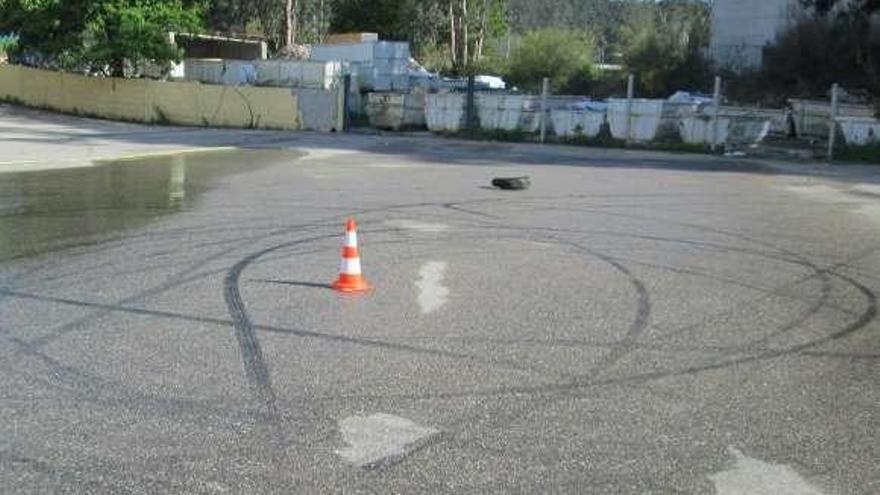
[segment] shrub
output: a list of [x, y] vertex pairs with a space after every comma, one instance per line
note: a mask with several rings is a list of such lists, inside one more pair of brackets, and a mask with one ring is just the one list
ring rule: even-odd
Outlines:
[[592, 42], [585, 33], [565, 29], [548, 28], [528, 32], [511, 54], [508, 72], [508, 81], [522, 89], [536, 92], [540, 91], [543, 77], [550, 78], [552, 92], [560, 92], [566, 89], [571, 81], [588, 70], [592, 61]]

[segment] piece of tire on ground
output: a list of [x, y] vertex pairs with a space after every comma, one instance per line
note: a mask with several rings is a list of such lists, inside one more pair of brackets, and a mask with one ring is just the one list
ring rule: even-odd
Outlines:
[[498, 188], [508, 190], [520, 190], [527, 189], [530, 185], [530, 180], [528, 176], [524, 176], [522, 177], [513, 177], [503, 178], [499, 177], [492, 180], [492, 185]]

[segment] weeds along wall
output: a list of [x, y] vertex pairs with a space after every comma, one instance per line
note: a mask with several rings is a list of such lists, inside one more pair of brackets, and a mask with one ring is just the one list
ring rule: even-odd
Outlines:
[[0, 64], [0, 99], [19, 103], [27, 106], [101, 118], [146, 123], [161, 123], [186, 125], [290, 130], [301, 129], [303, 120], [299, 110], [298, 99], [290, 88], [216, 86], [187, 82], [167, 82], [142, 79], [101, 78], [29, 68], [21, 66]]

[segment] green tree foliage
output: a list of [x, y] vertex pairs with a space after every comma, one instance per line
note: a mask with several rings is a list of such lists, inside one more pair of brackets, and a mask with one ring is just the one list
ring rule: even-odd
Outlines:
[[115, 76], [124, 76], [125, 61], [151, 60], [159, 63], [179, 59], [179, 52], [166, 41], [165, 34], [170, 31], [192, 32], [201, 29], [201, 4], [175, 0], [6, 0], [0, 6], [0, 30], [19, 33], [20, 39], [17, 49], [21, 52], [38, 53], [47, 60], [49, 65], [109, 73]]
[[519, 33], [546, 27], [556, 27], [577, 30], [586, 30], [594, 35], [597, 50], [611, 52], [616, 51], [619, 43], [619, 29], [624, 20], [626, 8], [630, 1], [608, 0], [543, 0], [537, 9], [535, 0], [507, 0], [507, 7], [512, 30]]
[[626, 23], [621, 31], [623, 62], [627, 71], [637, 74], [640, 94], [659, 97], [665, 97], [679, 89], [696, 90], [705, 89], [709, 69], [701, 50], [707, 45], [709, 34], [708, 30], [710, 11], [706, 5], [698, 0], [674, 0], [657, 3], [643, 3], [632, 6]]
[[585, 33], [555, 28], [545, 28], [526, 33], [511, 55], [508, 76], [509, 81], [520, 88], [535, 91], [540, 90], [542, 78], [546, 77], [551, 80], [551, 87], [554, 92], [564, 92], [572, 80], [590, 71], [590, 65], [593, 59], [593, 50], [592, 41]]
[[814, 16], [803, 20], [779, 37], [776, 43], [766, 50], [764, 68], [762, 73], [763, 83], [779, 92], [799, 96], [823, 96], [831, 85], [836, 82], [850, 88], [867, 89], [880, 96], [880, 25], [871, 22], [871, 15], [880, 10], [880, 2], [856, 1], [843, 5], [828, 0], [814, 2]]

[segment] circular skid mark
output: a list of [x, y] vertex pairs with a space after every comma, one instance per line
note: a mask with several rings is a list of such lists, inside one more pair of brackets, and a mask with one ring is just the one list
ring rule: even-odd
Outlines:
[[[757, 255], [781, 263], [792, 263], [814, 271], [811, 277], [821, 277], [824, 286], [830, 277], [838, 278], [858, 290], [866, 300], [866, 307], [853, 322], [825, 336], [796, 346], [764, 352], [753, 344], [744, 344], [748, 356], [649, 373], [605, 377], [601, 379], [582, 377], [572, 384], [566, 377], [555, 386], [483, 389], [450, 394], [400, 395], [395, 397], [434, 398], [465, 396], [492, 396], [512, 394], [543, 396], [550, 394], [576, 396], [583, 388], [631, 382], [642, 382], [718, 369], [758, 360], [775, 358], [791, 354], [820, 352], [812, 349], [833, 340], [843, 338], [863, 328], [876, 317], [876, 298], [869, 288], [836, 272], [838, 265], [821, 270], [799, 254], [740, 234], [698, 225], [685, 224], [631, 215], [627, 216], [643, 221], [660, 222], [725, 236], [761, 246], [767, 249], [753, 249], [713, 242], [646, 236], [636, 234], [591, 230], [565, 229], [543, 229], [539, 227], [506, 227], [490, 221], [493, 217], [479, 214], [478, 208], [466, 211], [460, 206], [517, 201], [521, 199], [500, 200], [496, 198], [453, 203], [412, 203], [360, 210], [357, 214], [375, 214], [411, 208], [440, 208], [446, 212], [455, 211], [482, 228], [504, 229], [529, 240], [542, 237], [543, 232], [558, 236], [573, 235], [604, 235], [637, 238], [659, 242], [677, 242], [705, 249]], [[115, 404], [113, 397], [133, 399], [136, 407], [154, 403], [157, 414], [175, 414], [188, 408], [213, 407], [212, 405], [155, 396], [144, 396], [132, 385], [96, 377], [54, 360], [35, 348], [21, 348], [23, 352], [43, 361], [51, 374], [45, 385], [54, 388], [69, 384], [65, 391], [98, 403]], [[440, 351], [426, 347], [375, 340], [329, 335], [301, 330], [257, 325], [250, 329], [370, 346], [377, 346], [396, 351], [483, 361], [480, 356]], [[319, 232], [334, 221], [345, 217], [340, 215], [305, 224], [276, 228], [250, 238], [252, 242], [307, 232]], [[82, 243], [89, 248], [80, 254], [95, 254], [106, 249], [123, 248], [132, 242], [160, 242], [165, 234], [140, 234], [130, 238], [109, 239], [96, 244]], [[239, 276], [255, 259], [288, 246], [339, 237], [335, 233], [280, 244], [237, 262]], [[135, 311], [118, 305], [98, 305], [84, 301], [72, 301], [68, 303], [90, 305], [99, 310]], [[181, 317], [228, 326], [229, 321], [195, 316], [177, 315]], [[810, 309], [823, 306], [832, 290], [829, 285]], [[51, 264], [34, 267], [31, 274], [54, 268]], [[772, 330], [777, 333], [799, 325], [790, 323]], [[809, 310], [795, 317], [804, 321], [815, 313]], [[620, 260], [615, 260], [628, 269], [632, 265]], [[169, 232], [169, 236], [183, 235], [183, 231]], [[637, 347], [638, 342], [629, 342], [630, 347]], [[614, 346], [610, 346], [609, 355], [613, 355]], [[376, 399], [393, 397], [386, 394]], [[161, 287], [160, 294], [170, 287]], [[233, 285], [236, 293], [238, 279]], [[11, 337], [0, 334], [7, 341]], [[81, 273], [70, 273], [71, 278]], [[500, 367], [504, 363], [492, 362]], [[167, 317], [157, 313], [156, 317]]]
[[[707, 242], [651, 236], [566, 229], [545, 229], [538, 227], [509, 227], [486, 221], [482, 226], [518, 232], [526, 239], [539, 238], [576, 249], [607, 263], [630, 280], [636, 297], [634, 321], [624, 334], [618, 345], [610, 346], [607, 356], [590, 373], [539, 387], [502, 387], [465, 391], [458, 393], [411, 395], [388, 395], [388, 397], [434, 398], [518, 394], [532, 394], [543, 395], [548, 393], [569, 392], [586, 387], [631, 382], [640, 382], [713, 370], [759, 360], [769, 359], [808, 350], [831, 340], [842, 338], [864, 327], [876, 316], [876, 301], [871, 290], [852, 279], [836, 273], [829, 269], [823, 270], [796, 253], [737, 234], [729, 233], [722, 230], [682, 224], [687, 227], [714, 233], [761, 245], [770, 251], [758, 250]], [[763, 350], [754, 342], [744, 344], [740, 350], [750, 352], [748, 356], [719, 360], [693, 366], [646, 373], [607, 377], [599, 379], [595, 378], [612, 367], [625, 355], [638, 347], [637, 342], [647, 324], [650, 313], [650, 295], [642, 282], [634, 276], [625, 264], [608, 255], [583, 247], [572, 241], [560, 240], [559, 235], [572, 234], [611, 235], [649, 239], [659, 242], [669, 242], [690, 244], [705, 249], [713, 249], [725, 252], [758, 255], [770, 260], [797, 265], [814, 272], [806, 278], [819, 277], [822, 281], [821, 296], [808, 309], [762, 338], [762, 342], [796, 328], [824, 307], [831, 292], [830, 277], [834, 276], [857, 288], [865, 297], [868, 305], [856, 321], [825, 337], [783, 349]], [[395, 346], [400, 351], [433, 354], [432, 348], [412, 345], [393, 344], [383, 341], [350, 338], [349, 342], [365, 345]], [[248, 265], [264, 255], [291, 244], [283, 243], [247, 257], [235, 266], [239, 275]], [[465, 203], [452, 203], [434, 204], [420, 203], [416, 205], [390, 207], [394, 210], [409, 207], [437, 206], [449, 210], [451, 205], [457, 206]], [[298, 335], [339, 341], [339, 336], [309, 332], [294, 332]], [[459, 358], [480, 360], [480, 356], [460, 354]], [[461, 213], [474, 216], [474, 211], [461, 211]], [[308, 238], [297, 243], [314, 242]], [[652, 221], [656, 219], [639, 218]], [[231, 285], [230, 289], [238, 290]]]

